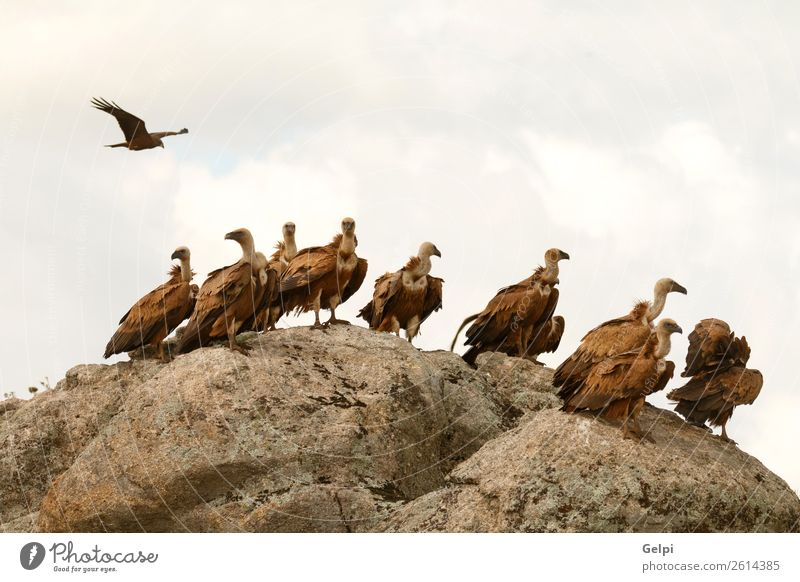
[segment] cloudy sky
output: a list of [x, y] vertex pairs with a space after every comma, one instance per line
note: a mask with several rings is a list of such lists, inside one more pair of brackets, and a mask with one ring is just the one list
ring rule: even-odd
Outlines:
[[[562, 247], [573, 259], [562, 266], [560, 311], [568, 322], [560, 351], [542, 359], [553, 366], [571, 352], [584, 332], [603, 320], [625, 313], [635, 298], [648, 297], [657, 278], [670, 275], [689, 289], [689, 296], [671, 296], [665, 312], [689, 330], [701, 317], [720, 316], [748, 338], [753, 350], [750, 364], [763, 372], [766, 384], [755, 406], [738, 409], [729, 429], [741, 446], [800, 489], [796, 327], [800, 324], [800, 201], [799, 3], [793, 2], [553, 2], [292, 1], [258, 3], [2, 2], [0, 37], [0, 241], [4, 271], [0, 294], [0, 391], [21, 391], [47, 377], [54, 383], [75, 364], [98, 361], [118, 319], [137, 298], [164, 280], [173, 248], [187, 244], [200, 274], [237, 259], [238, 247], [222, 237], [233, 228], [249, 226], [260, 249], [270, 249], [286, 219], [295, 221], [300, 246], [324, 243], [335, 233], [342, 215], [356, 217], [360, 255], [370, 259], [369, 279], [400, 266], [424, 239], [434, 241], [443, 252], [433, 271], [446, 279], [445, 309], [426, 322], [418, 345], [428, 349], [445, 347], [463, 317], [482, 308], [498, 287], [526, 277], [548, 247]], [[88, 106], [92, 95], [111, 99], [146, 120], [151, 131], [189, 127], [190, 134], [166, 139], [166, 148], [136, 153], [101, 147], [121, 140], [114, 119]], [[372, 293], [367, 284], [340, 312], [351, 319]], [[672, 355], [682, 364], [686, 337], [675, 341]]]

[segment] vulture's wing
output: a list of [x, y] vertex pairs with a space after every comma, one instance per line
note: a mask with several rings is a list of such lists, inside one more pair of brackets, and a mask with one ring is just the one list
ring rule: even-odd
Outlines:
[[122, 109], [115, 103], [103, 99], [93, 98], [91, 103], [94, 107], [115, 117], [127, 141], [130, 142], [143, 135], [149, 135], [146, 129], [144, 121]]
[[384, 311], [388, 302], [395, 294], [402, 277], [402, 271], [398, 271], [393, 273], [388, 272], [376, 279], [373, 296], [372, 300], [359, 311], [358, 316], [366, 320], [371, 328], [378, 328], [383, 318]]
[[665, 361], [666, 366], [663, 372], [651, 381], [649, 379], [646, 385], [646, 394], [648, 395], [663, 390], [671, 379], [673, 378], [675, 370], [675, 363], [672, 361]]
[[443, 280], [444, 279], [427, 275], [428, 283], [420, 323], [424, 322], [433, 312], [440, 310], [443, 306]]
[[343, 303], [356, 293], [363, 283], [365, 279], [368, 267], [368, 263], [366, 259], [358, 258], [356, 267], [341, 294], [341, 303]]
[[295, 257], [290, 261], [281, 280], [280, 290], [282, 293], [307, 286], [336, 268], [337, 260], [337, 248], [330, 245], [319, 247], [312, 247], [299, 251]]
[[160, 329], [168, 328], [167, 333], [171, 332], [186, 316], [191, 307], [192, 299], [188, 289], [188, 283], [178, 280], [171, 280], [148, 293], [136, 302], [120, 320], [120, 325], [106, 346], [104, 357], [107, 358], [116, 353], [133, 350], [142, 345], [149, 343]]
[[725, 357], [729, 345], [734, 336], [728, 324], [720, 319], [708, 318], [699, 322], [688, 336], [689, 346], [687, 353], [685, 370], [681, 373], [682, 378], [693, 376], [702, 371], [710, 371], [719, 367]]
[[632, 397], [646, 392], [646, 383], [656, 373], [653, 359], [641, 357], [640, 349], [616, 355], [601, 362], [593, 367], [582, 386], [573, 394], [565, 404], [573, 408], [599, 409], [607, 406], [616, 400]]
[[465, 344], [474, 344], [478, 342], [490, 343], [504, 339], [510, 333], [512, 321], [530, 290], [529, 278], [520, 283], [502, 288], [497, 292], [477, 318], [467, 330]]
[[[740, 374], [736, 373], [724, 378], [723, 382], [725, 387], [723, 393], [725, 400], [735, 405], [752, 404], [759, 394], [763, 385], [763, 377], [759, 371], [750, 369], [743, 369]], [[739, 368], [735, 368], [731, 370], [739, 370]]]

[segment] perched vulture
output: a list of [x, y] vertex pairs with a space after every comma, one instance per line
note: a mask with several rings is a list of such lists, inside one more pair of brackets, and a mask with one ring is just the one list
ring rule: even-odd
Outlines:
[[726, 425], [737, 405], [752, 404], [759, 394], [763, 384], [763, 378], [759, 370], [745, 368], [750, 355], [750, 350], [745, 337], [737, 338], [728, 324], [721, 320], [709, 318], [698, 323], [689, 337], [689, 348], [686, 359], [686, 367], [681, 376], [692, 378], [687, 384], [670, 392], [666, 397], [677, 402], [675, 410], [691, 424], [704, 428], [707, 422], [713, 426], [722, 426], [721, 439], [736, 444], [727, 436]]
[[242, 249], [242, 258], [234, 264], [211, 272], [198, 292], [195, 308], [183, 333], [177, 348], [179, 353], [185, 353], [208, 344], [213, 340], [227, 338], [230, 349], [244, 353], [248, 353], [246, 347], [237, 344], [235, 338], [240, 328], [255, 314], [262, 271], [267, 267], [267, 261], [263, 254], [255, 252], [253, 238], [249, 230], [242, 228], [225, 234], [225, 239], [237, 241]]
[[667, 295], [672, 292], [687, 294], [686, 288], [669, 278], [662, 278], [656, 282], [654, 289], [654, 298], [652, 302], [646, 301], [637, 302], [627, 315], [605, 322], [591, 330], [583, 337], [579, 346], [555, 371], [553, 385], [560, 388], [559, 396], [566, 401], [579, 389], [595, 365], [609, 357], [618, 354], [635, 350], [641, 347], [653, 331], [653, 322], [661, 313], [665, 305]]
[[105, 146], [109, 147], [124, 147], [130, 150], [142, 150], [165, 146], [162, 141], [163, 137], [178, 135], [188, 133], [188, 129], [184, 128], [176, 132], [162, 132], [148, 133], [144, 121], [122, 109], [115, 103], [101, 99], [93, 98], [91, 103], [94, 107], [115, 117], [125, 137], [125, 142]]
[[530, 342], [526, 349], [526, 353], [521, 356], [531, 360], [535, 364], [540, 365], [544, 365], [537, 360], [537, 356], [543, 353], [549, 353], [554, 352], [558, 349], [565, 327], [565, 321], [563, 316], [557, 315], [549, 318], [541, 325], [532, 331]]
[[750, 350], [745, 337], [737, 338], [727, 323], [721, 320], [713, 318], [708, 318], [699, 322], [688, 336], [689, 342], [685, 368], [681, 375], [683, 377], [692, 377], [701, 372], [722, 371], [735, 365], [745, 366], [750, 356]]
[[[296, 228], [294, 222], [288, 222], [283, 225], [282, 230], [283, 239], [276, 244], [276, 249], [269, 261], [269, 268], [273, 269], [277, 274], [279, 282], [288, 267], [289, 263], [297, 254], [297, 248], [295, 240], [295, 232]], [[260, 314], [258, 324], [259, 330], [275, 330], [277, 322], [284, 313], [284, 306], [279, 283], [270, 299], [269, 308]]]
[[443, 279], [428, 275], [431, 269], [431, 256], [441, 257], [441, 253], [433, 243], [425, 242], [420, 247], [417, 256], [412, 256], [403, 268], [393, 273], [387, 273], [376, 280], [373, 299], [359, 311], [358, 316], [366, 320], [370, 328], [379, 331], [396, 333], [399, 337], [401, 328], [406, 330], [406, 336], [410, 344], [417, 334], [420, 326], [431, 314], [442, 307], [442, 297]]
[[623, 421], [623, 437], [634, 436], [640, 438], [644, 438], [638, 421], [638, 417], [647, 395], [663, 389], [674, 374], [675, 364], [665, 359], [671, 348], [671, 333], [682, 333], [681, 328], [672, 319], [662, 319], [641, 347], [635, 350], [616, 354], [605, 359], [593, 366], [587, 377], [578, 390], [573, 393], [565, 400], [562, 410], [567, 412], [594, 411], [604, 418]]
[[355, 252], [357, 244], [355, 233], [355, 221], [348, 217], [343, 219], [341, 225], [342, 233], [335, 236], [332, 242], [325, 246], [307, 248], [300, 251], [290, 260], [281, 280], [280, 291], [286, 313], [293, 310], [299, 313], [313, 310], [315, 314], [314, 328], [324, 327], [320, 324], [319, 309], [329, 309], [332, 315], [325, 325], [349, 322], [335, 318], [335, 309], [353, 295], [362, 284], [367, 272], [367, 261], [357, 257]]
[[469, 323], [473, 322], [466, 332], [466, 344], [471, 346], [462, 357], [469, 364], [474, 366], [477, 356], [484, 351], [501, 351], [505, 353], [524, 355], [531, 340], [533, 332], [553, 315], [558, 299], [558, 290], [554, 287], [558, 282], [559, 267], [558, 261], [570, 258], [568, 254], [556, 248], [551, 248], [545, 254], [545, 266], [537, 268], [532, 275], [516, 284], [500, 289], [481, 312], [465, 319], [458, 330], [451, 346], [451, 351], [461, 330]]
[[180, 246], [172, 253], [171, 258], [180, 260], [180, 265], [173, 265], [170, 271], [170, 279], [138, 300], [121, 319], [120, 325], [106, 346], [104, 358], [117, 354], [134, 350], [145, 345], [157, 346], [159, 358], [163, 361], [168, 360], [162, 341], [184, 320], [192, 313], [199, 287], [190, 283], [194, 275], [190, 266], [190, 251], [186, 246]]
[[237, 333], [249, 331], [266, 331], [265, 323], [270, 313], [270, 307], [277, 293], [279, 275], [275, 269], [271, 268], [270, 263], [266, 256], [260, 252], [256, 252], [253, 267], [254, 276], [256, 280], [255, 294], [253, 300], [253, 312], [238, 328]]

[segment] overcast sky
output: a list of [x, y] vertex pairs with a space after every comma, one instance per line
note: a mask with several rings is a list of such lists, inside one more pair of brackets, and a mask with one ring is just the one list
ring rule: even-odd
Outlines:
[[[285, 220], [294, 220], [300, 247], [328, 242], [345, 214], [356, 218], [360, 254], [371, 262], [367, 283], [337, 314], [352, 319], [371, 294], [374, 277], [400, 267], [425, 239], [442, 249], [432, 273], [445, 278], [445, 308], [424, 324], [418, 344], [425, 349], [444, 348], [463, 317], [482, 308], [498, 288], [528, 276], [550, 246], [566, 250], [573, 259], [562, 264], [559, 311], [567, 320], [560, 351], [541, 359], [554, 366], [573, 351], [584, 332], [601, 321], [626, 313], [635, 299], [650, 297], [655, 279], [669, 275], [688, 288], [689, 295], [670, 295], [664, 315], [676, 319], [687, 332], [703, 317], [722, 317], [752, 344], [751, 366], [762, 370], [766, 384], [755, 406], [738, 408], [728, 429], [744, 448], [800, 489], [797, 334], [800, 317], [800, 201], [800, 82], [798, 77], [800, 6], [797, 2], [562, 2], [300, 1], [247, 3], [80, 2], [3, 1], [0, 34], [0, 243], [4, 268], [0, 297], [0, 391], [22, 391], [46, 377], [54, 384], [73, 365], [98, 361], [121, 315], [143, 294], [163, 281], [175, 246], [190, 246], [195, 270], [202, 275], [237, 258], [239, 250], [223, 233], [244, 225], [253, 231], [257, 247], [270, 251]], [[165, 139], [166, 149], [135, 152], [101, 147], [122, 138], [114, 119], [88, 106], [91, 96], [106, 97], [147, 121], [149, 131], [190, 129], [190, 134]], [[673, 356], [682, 370], [687, 344], [684, 336], [673, 343]]]

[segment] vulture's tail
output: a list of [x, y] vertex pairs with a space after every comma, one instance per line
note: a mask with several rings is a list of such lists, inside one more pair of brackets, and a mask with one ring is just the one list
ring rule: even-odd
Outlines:
[[466, 318], [459, 327], [451, 344], [450, 349], [451, 352], [454, 351], [455, 345], [459, 335], [465, 326], [478, 318], [480, 314], [476, 313]]

